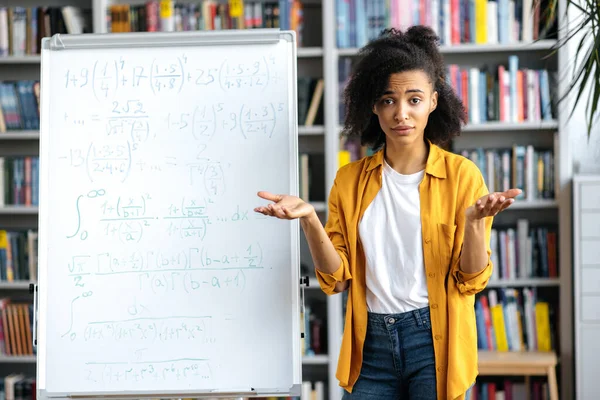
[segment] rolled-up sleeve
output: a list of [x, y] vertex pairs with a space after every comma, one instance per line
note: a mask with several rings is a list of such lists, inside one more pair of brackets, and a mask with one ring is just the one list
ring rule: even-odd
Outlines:
[[[466, 273], [460, 269], [460, 255], [455, 260], [452, 267], [452, 274], [455, 280], [460, 293], [474, 295], [484, 290], [488, 283], [493, 271], [493, 264], [491, 260], [491, 249], [490, 244], [491, 232], [493, 221], [493, 217], [487, 217], [485, 220], [485, 239], [488, 259], [487, 264], [482, 270], [474, 273]], [[464, 209], [475, 203], [479, 198], [489, 193], [488, 188], [478, 170], [477, 182], [472, 187], [476, 188], [470, 194], [465, 197]], [[462, 251], [464, 232], [464, 212], [457, 214], [461, 220], [461, 232], [457, 237], [460, 241], [460, 243], [455, 242], [455, 246], [459, 246], [460, 254]]]
[[336, 271], [332, 273], [325, 273], [315, 268], [317, 279], [324, 293], [331, 295], [336, 294], [335, 287], [336, 283], [343, 282], [352, 278], [350, 273], [346, 240], [344, 233], [344, 228], [341, 222], [343, 221], [343, 212], [341, 217], [339, 207], [340, 202], [337, 185], [337, 180], [336, 178], [331, 190], [328, 202], [328, 217], [325, 229], [328, 235], [341, 259], [340, 265]]
[[478, 272], [474, 273], [467, 273], [461, 270], [459, 266], [455, 269], [455, 277], [460, 294], [475, 294], [484, 290], [488, 283], [492, 273], [493, 267], [491, 260], [489, 257], [490, 253], [488, 250], [488, 262], [485, 268]]

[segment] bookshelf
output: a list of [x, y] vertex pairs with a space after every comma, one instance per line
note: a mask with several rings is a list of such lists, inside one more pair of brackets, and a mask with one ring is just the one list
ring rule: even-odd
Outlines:
[[[556, 196], [552, 199], [538, 199], [518, 202], [497, 218], [498, 225], [513, 226], [520, 217], [542, 223], [549, 222], [559, 227], [559, 276], [550, 278], [537, 277], [501, 279], [489, 283], [488, 289], [533, 287], [550, 293], [560, 317], [559, 325], [555, 327], [560, 351], [558, 355], [559, 369], [559, 389], [563, 398], [571, 398], [573, 374], [571, 366], [573, 350], [571, 334], [572, 318], [568, 312], [572, 307], [570, 280], [571, 268], [569, 240], [569, 202], [562, 196], [564, 183], [569, 179], [568, 139], [564, 137], [566, 122], [565, 110], [559, 108], [551, 120], [510, 122], [487, 121], [467, 124], [462, 133], [453, 143], [453, 150], [458, 151], [472, 147], [496, 148], [516, 143], [551, 148], [555, 151], [555, 167]], [[356, 57], [357, 48], [338, 48], [336, 25], [338, 18], [335, 0], [306, 0], [303, 26], [304, 46], [298, 49], [298, 75], [324, 79], [323, 105], [323, 121], [319, 124], [299, 127], [299, 145], [301, 151], [323, 154], [325, 163], [321, 173], [324, 184], [325, 196], [329, 191], [338, 168], [340, 120], [339, 111], [340, 98], [339, 61]], [[555, 45], [555, 40], [541, 40], [536, 42], [500, 44], [466, 44], [442, 45], [442, 51], [448, 64], [471, 66], [501, 63], [507, 65], [508, 55], [517, 55], [522, 66], [545, 67], [558, 72], [565, 69], [566, 62], [561, 52], [546, 61], [540, 61]], [[326, 382], [328, 400], [339, 400], [343, 394], [335, 379], [338, 351], [343, 329], [343, 295], [327, 296], [319, 291], [315, 277], [311, 276], [310, 296], [325, 304], [326, 338], [328, 353], [303, 357], [303, 372], [306, 376]], [[135, 0], [47, 0], [52, 6], [73, 5], [89, 9], [92, 31], [99, 33], [107, 32], [107, 11], [112, 4], [142, 4]], [[0, 57], [0, 80], [23, 79], [36, 79], [39, 75], [40, 56], [35, 55]], [[38, 154], [39, 131], [20, 131], [0, 134], [0, 155]], [[37, 207], [0, 207], [0, 228], [23, 229], [37, 227]], [[35, 358], [22, 358], [0, 357], [0, 373], [11, 372], [25, 365], [33, 372]], [[16, 293], [26, 295], [27, 283], [0, 282], [0, 296]], [[312, 202], [324, 223], [327, 216], [326, 198]], [[39, 6], [36, 0], [8, 0], [8, 6]], [[502, 354], [487, 352], [485, 360], [501, 360]], [[302, 255], [302, 262], [313, 268], [306, 248]], [[561, 0], [558, 14], [562, 15], [565, 2]]]

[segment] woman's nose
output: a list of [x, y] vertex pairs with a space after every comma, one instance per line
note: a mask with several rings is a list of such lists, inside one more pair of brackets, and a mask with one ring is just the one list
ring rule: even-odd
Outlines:
[[408, 115], [406, 111], [408, 109], [402, 105], [399, 104], [396, 110], [395, 116], [395, 120], [399, 121], [406, 120], [408, 119]]

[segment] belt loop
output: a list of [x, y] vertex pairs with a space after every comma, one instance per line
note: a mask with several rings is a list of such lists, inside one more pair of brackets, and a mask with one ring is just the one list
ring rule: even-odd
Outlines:
[[421, 327], [423, 324], [420, 312], [418, 311], [420, 310], [414, 310], [413, 313], [415, 317], [417, 324], [417, 326]]

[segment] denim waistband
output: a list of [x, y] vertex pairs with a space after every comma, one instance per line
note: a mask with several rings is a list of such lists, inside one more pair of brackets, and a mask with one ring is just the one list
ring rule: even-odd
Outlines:
[[368, 312], [368, 324], [374, 327], [379, 326], [389, 327], [391, 325], [398, 327], [423, 326], [430, 326], [430, 313], [429, 306], [427, 306], [422, 308], [401, 313], [395, 313], [389, 314]]

